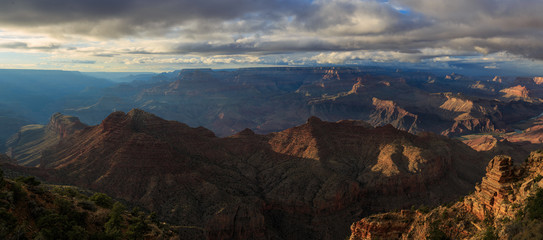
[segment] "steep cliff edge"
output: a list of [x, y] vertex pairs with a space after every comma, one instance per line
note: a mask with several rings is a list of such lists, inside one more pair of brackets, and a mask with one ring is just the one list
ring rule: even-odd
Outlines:
[[414, 133], [418, 132], [418, 128], [417, 124], [419, 123], [418, 116], [405, 110], [392, 101], [390, 100], [382, 100], [374, 97], [372, 100], [373, 105], [375, 109], [370, 116], [369, 123], [375, 126], [379, 126], [383, 125], [390, 124], [396, 128], [402, 130]]
[[441, 239], [445, 238], [458, 239], [540, 239], [541, 235], [539, 231], [543, 226], [543, 208], [541, 204], [543, 200], [543, 176], [543, 154], [540, 150], [531, 153], [526, 162], [520, 165], [514, 165], [509, 156], [497, 156], [490, 161], [486, 169], [486, 174], [481, 183], [476, 185], [475, 192], [457, 201], [434, 209], [404, 210], [371, 216], [354, 223], [351, 227], [351, 239], [380, 239], [385, 238], [408, 239]]
[[19, 132], [10, 137], [6, 143], [7, 151], [7, 155], [15, 160], [18, 164], [26, 166], [38, 166], [42, 152], [46, 149], [59, 143], [61, 140], [86, 127], [86, 125], [80, 122], [77, 117], [69, 116], [58, 113], [54, 113], [50, 119], [49, 123], [46, 125], [31, 125], [23, 126], [19, 131]]

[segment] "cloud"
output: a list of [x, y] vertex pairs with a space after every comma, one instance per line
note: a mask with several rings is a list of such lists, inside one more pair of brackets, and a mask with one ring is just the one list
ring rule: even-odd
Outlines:
[[[362, 60], [375, 61], [424, 62], [430, 59], [434, 62], [454, 61], [458, 56], [483, 58], [494, 54], [505, 53], [530, 59], [543, 60], [543, 0], [387, 0], [204, 0], [200, 1], [178, 0], [119, 0], [115, 1], [95, 0], [42, 0], [38, 1], [22, 0], [0, 0], [0, 48], [22, 51], [46, 51], [79, 59], [100, 59], [96, 65], [107, 58], [108, 62], [163, 64], [244, 64], [250, 55], [256, 63], [292, 64], [298, 63], [337, 64]], [[37, 35], [43, 37], [38, 44], [32, 37]]]
[[97, 62], [93, 60], [72, 60], [71, 63], [80, 64], [94, 64]]
[[252, 56], [241, 56], [238, 55], [234, 56], [224, 56], [202, 57], [195, 57], [171, 58], [149, 57], [140, 57], [129, 59], [125, 59], [122, 63], [130, 65], [139, 64], [177, 64], [200, 65], [206, 65], [229, 64], [256, 63], [260, 62], [260, 58]]
[[39, 1], [11, 0], [1, 0], [0, 23], [7, 26], [38, 28], [58, 34], [89, 34], [96, 37], [118, 37], [126, 35], [134, 35], [160, 33], [164, 33], [172, 27], [182, 25], [193, 20], [218, 22], [255, 15], [271, 19], [278, 15], [282, 15], [303, 8], [303, 5], [308, 5], [310, 1], [262, 0], [209, 0], [203, 1], [181, 0], [159, 0], [155, 1], [137, 0], [118, 0], [114, 1], [98, 0], [43, 0]]
[[10, 49], [14, 49], [33, 50], [42, 50], [47, 51], [55, 49], [57, 49], [61, 46], [55, 44], [51, 44], [43, 46], [44, 45], [32, 46], [27, 43], [23, 42], [9, 42], [7, 43], [0, 43], [0, 48]]

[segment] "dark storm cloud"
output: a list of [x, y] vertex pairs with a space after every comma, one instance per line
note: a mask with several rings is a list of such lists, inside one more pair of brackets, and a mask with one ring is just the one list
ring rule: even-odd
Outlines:
[[60, 46], [53, 44], [52, 44], [45, 46], [30, 46], [26, 43], [22, 42], [12, 42], [10, 43], [4, 43], [0, 44], [0, 48], [13, 49], [33, 50], [49, 50], [58, 49]]
[[[114, 54], [193, 54], [202, 55], [225, 54], [251, 54], [258, 55], [283, 53], [369, 51], [387, 51], [412, 55], [419, 59], [438, 56], [465, 54], [487, 54], [505, 52], [521, 55], [528, 58], [543, 59], [543, 1], [539, 0], [312, 0], [154, 0], [0, 0], [0, 28], [6, 27], [50, 34], [60, 39], [67, 39], [72, 35], [105, 39], [117, 39], [128, 37], [138, 40], [159, 39], [161, 44], [170, 44], [161, 48], [143, 46], [137, 50], [104, 51], [103, 56]], [[7, 43], [3, 48], [33, 49], [23, 43]]]
[[158, 0], [154, 1], [142, 0], [48, 0], [0, 0], [0, 24], [23, 27], [63, 27], [62, 31], [66, 33], [89, 34], [101, 37], [119, 37], [126, 34], [135, 34], [148, 31], [153, 32], [158, 31], [193, 20], [218, 21], [240, 18], [252, 14], [257, 14], [263, 17], [274, 17], [278, 14], [283, 14], [302, 9], [310, 3], [306, 1], [268, 0], [208, 0], [204, 1], [182, 0]]
[[240, 43], [216, 44], [203, 43], [181, 44], [171, 51], [174, 53], [182, 54], [195, 53], [199, 53], [209, 55], [240, 54], [252, 53], [261, 54], [275, 54], [288, 53], [312, 51], [333, 51], [343, 49], [342, 47], [337, 45], [316, 39], [308, 40], [299, 39], [301, 40], [281, 41], [273, 41], [269, 42], [263, 41], [256, 41]]
[[435, 46], [439, 44], [456, 49], [481, 51], [486, 54], [503, 51], [532, 58], [543, 59], [543, 22], [543, 0], [456, 0], [452, 1], [438, 0], [390, 0], [394, 3], [426, 16], [433, 23], [430, 27], [414, 31], [411, 35], [419, 34], [432, 41], [427, 42]]

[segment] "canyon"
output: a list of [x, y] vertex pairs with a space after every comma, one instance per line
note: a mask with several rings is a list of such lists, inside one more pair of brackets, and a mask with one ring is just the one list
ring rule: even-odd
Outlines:
[[57, 111], [44, 122], [43, 111], [31, 115], [0, 104], [0, 140], [5, 141], [0, 161], [2, 169], [25, 176], [32, 175], [48, 183], [70, 185], [105, 193], [117, 199], [156, 213], [159, 218], [175, 226], [180, 239], [335, 239], [348, 237], [356, 239], [424, 238], [433, 234], [443, 234], [452, 238], [465, 238], [488, 233], [514, 237], [519, 232], [510, 232], [507, 224], [487, 219], [515, 219], [520, 206], [528, 204], [539, 183], [529, 182], [539, 174], [538, 153], [534, 151], [543, 147], [542, 89], [540, 77], [470, 77], [457, 74], [441, 75], [416, 71], [403, 72], [371, 67], [286, 67], [223, 70], [189, 69], [153, 75], [133, 76], [134, 81], [117, 84], [103, 83], [102, 89], [83, 90], [75, 83], [79, 96], [58, 96], [46, 108]]
[[293, 239], [306, 238], [335, 239], [339, 236], [348, 236], [350, 224], [358, 218], [381, 211], [407, 207], [422, 203], [431, 205], [450, 200], [467, 193], [484, 172], [485, 157], [461, 142], [431, 133], [414, 135], [391, 126], [375, 127], [361, 121], [347, 120], [331, 123], [311, 116], [303, 125], [260, 136], [249, 128], [229, 137], [219, 138], [212, 132], [202, 127], [194, 128], [178, 122], [165, 120], [135, 108], [127, 113], [117, 112], [111, 114], [98, 125], [81, 128], [77, 118], [54, 115], [56, 129], [64, 134], [57, 143], [43, 151], [37, 169], [6, 164], [2, 167], [30, 172], [49, 182], [74, 185], [106, 193], [114, 197], [137, 204], [157, 213], [165, 220], [173, 224], [187, 227], [180, 230], [180, 236], [187, 238], [230, 239]]

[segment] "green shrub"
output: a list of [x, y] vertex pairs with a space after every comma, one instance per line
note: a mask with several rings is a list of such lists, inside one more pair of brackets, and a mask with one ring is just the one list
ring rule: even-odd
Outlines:
[[112, 198], [107, 195], [103, 193], [95, 193], [94, 195], [89, 198], [89, 200], [93, 201], [95, 204], [99, 206], [104, 208], [111, 209], [113, 205], [114, 202]]
[[521, 222], [523, 223], [516, 224], [514, 229], [508, 229], [511, 234], [512, 238], [510, 239], [543, 239], [543, 222], [536, 220], [529, 220], [525, 221]]
[[138, 240], [139, 239], [144, 239], [144, 235], [151, 229], [145, 221], [144, 216], [139, 216], [135, 222], [133, 223], [128, 227], [127, 236], [130, 239]]
[[79, 191], [76, 189], [72, 187], [57, 187], [53, 190], [60, 195], [69, 197], [73, 198], [79, 195]]
[[431, 222], [429, 233], [428, 231], [427, 239], [430, 240], [446, 240], [451, 239], [439, 228], [439, 224], [437, 222], [433, 222], [432, 224]]
[[429, 213], [431, 209], [429, 209], [431, 208], [425, 205], [421, 205], [418, 210], [419, 212], [424, 213]]
[[525, 211], [529, 219], [534, 219], [543, 220], [543, 190], [539, 189], [534, 196], [529, 197], [526, 204]]
[[13, 193], [13, 202], [16, 203], [21, 200], [25, 198], [26, 198], [27, 195], [26, 190], [25, 192], [20, 184], [21, 183], [16, 183], [16, 182], [11, 185], [11, 190]]
[[155, 225], [159, 225], [159, 221], [158, 216], [156, 212], [151, 212], [149, 215], [149, 219], [151, 222], [157, 224]]
[[37, 225], [40, 230], [37, 238], [46, 239], [66, 239], [65, 237], [71, 229], [70, 223], [67, 216], [61, 215], [54, 213], [48, 214], [39, 218], [37, 222]]
[[88, 211], [92, 211], [93, 212], [97, 210], [96, 205], [95, 206], [94, 202], [84, 200], [84, 201], [79, 202], [77, 205], [83, 209]]
[[85, 239], [88, 237], [88, 233], [79, 221], [73, 218], [72, 213], [64, 214], [59, 214], [52, 212], [48, 212], [38, 219], [37, 224], [39, 231], [38, 235], [35, 239], [76, 239]]
[[6, 239], [6, 235], [7, 236], [12, 233], [14, 229], [17, 225], [17, 219], [12, 214], [8, 212], [1, 208], [0, 213], [0, 238], [2, 239]]
[[55, 204], [58, 210], [59, 214], [69, 217], [67, 218], [72, 222], [72, 226], [74, 224], [78, 225], [83, 226], [85, 225], [85, 221], [87, 217], [87, 213], [85, 212], [80, 212], [76, 210], [72, 202], [65, 199], [60, 198], [55, 200]]
[[143, 214], [140, 208], [136, 206], [132, 208], [131, 213], [133, 216], [137, 217], [141, 215], [142, 214]]
[[495, 232], [495, 228], [492, 226], [486, 229], [483, 235], [483, 236], [482, 240], [497, 240], [498, 238], [497, 234]]
[[115, 202], [110, 213], [110, 217], [108, 221], [104, 224], [105, 229], [105, 233], [114, 238], [118, 238], [122, 236], [122, 231], [121, 233], [122, 225], [122, 213], [125, 211], [126, 207], [122, 204], [118, 202]]
[[19, 182], [23, 183], [30, 186], [37, 186], [41, 184], [41, 182], [37, 180], [36, 179], [34, 176], [31, 176], [25, 177], [22, 176], [15, 179], [15, 180]]

